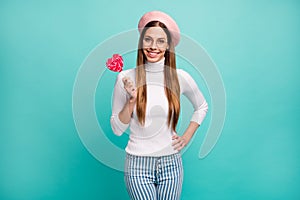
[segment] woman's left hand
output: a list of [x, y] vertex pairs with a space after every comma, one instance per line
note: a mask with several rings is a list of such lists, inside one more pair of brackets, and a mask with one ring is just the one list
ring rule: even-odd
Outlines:
[[174, 140], [172, 144], [173, 148], [176, 150], [180, 151], [186, 146], [188, 142], [183, 136], [178, 136], [177, 134], [172, 136], [172, 140]]

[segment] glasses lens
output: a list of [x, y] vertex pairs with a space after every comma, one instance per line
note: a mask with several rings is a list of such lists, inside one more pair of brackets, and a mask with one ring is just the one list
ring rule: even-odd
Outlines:
[[156, 41], [156, 45], [160, 48], [164, 48], [166, 46], [166, 42], [165, 39], [159, 39]]
[[143, 45], [147, 47], [151, 46], [153, 43], [153, 39], [148, 37], [145, 37], [143, 40]]
[[[160, 48], [165, 48], [167, 45], [167, 41], [165, 39], [161, 38], [160, 38], [155, 41], [157, 42], [155, 42], [157, 47]], [[154, 41], [153, 39], [149, 37], [145, 37], [143, 40], [143, 46], [148, 47], [152, 46]]]

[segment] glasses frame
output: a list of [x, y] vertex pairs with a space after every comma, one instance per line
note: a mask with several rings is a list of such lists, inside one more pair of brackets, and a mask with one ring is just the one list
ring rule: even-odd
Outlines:
[[[157, 47], [161, 49], [166, 48], [167, 48], [168, 44], [168, 40], [165, 38], [157, 38], [155, 41], [156, 48]], [[145, 36], [142, 41], [143, 47], [152, 47], [154, 42], [154, 39], [153, 38], [149, 36]], [[162, 40], [165, 42], [162, 44], [158, 42], [160, 41]], [[150, 41], [148, 42], [144, 40], [148, 39], [152, 41]]]

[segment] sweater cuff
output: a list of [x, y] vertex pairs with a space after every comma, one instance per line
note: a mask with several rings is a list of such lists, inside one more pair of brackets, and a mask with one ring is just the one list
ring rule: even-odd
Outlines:
[[200, 125], [201, 125], [201, 124], [205, 117], [206, 113], [204, 114], [205, 113], [201, 113], [195, 112], [192, 117], [190, 121], [193, 121]]
[[119, 136], [123, 134], [125, 132], [129, 125], [129, 124], [130, 123], [126, 124], [120, 121], [119, 117], [117, 116], [119, 115], [113, 115], [111, 118], [111, 122], [112, 128], [114, 133]]

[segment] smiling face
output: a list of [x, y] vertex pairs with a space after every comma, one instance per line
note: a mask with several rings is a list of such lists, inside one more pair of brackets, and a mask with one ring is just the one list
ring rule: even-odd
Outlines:
[[163, 58], [167, 48], [169, 47], [168, 42], [167, 35], [161, 27], [151, 27], [147, 29], [144, 35], [143, 42], [143, 49], [144, 55], [145, 55], [148, 62], [157, 62], [161, 60]]

